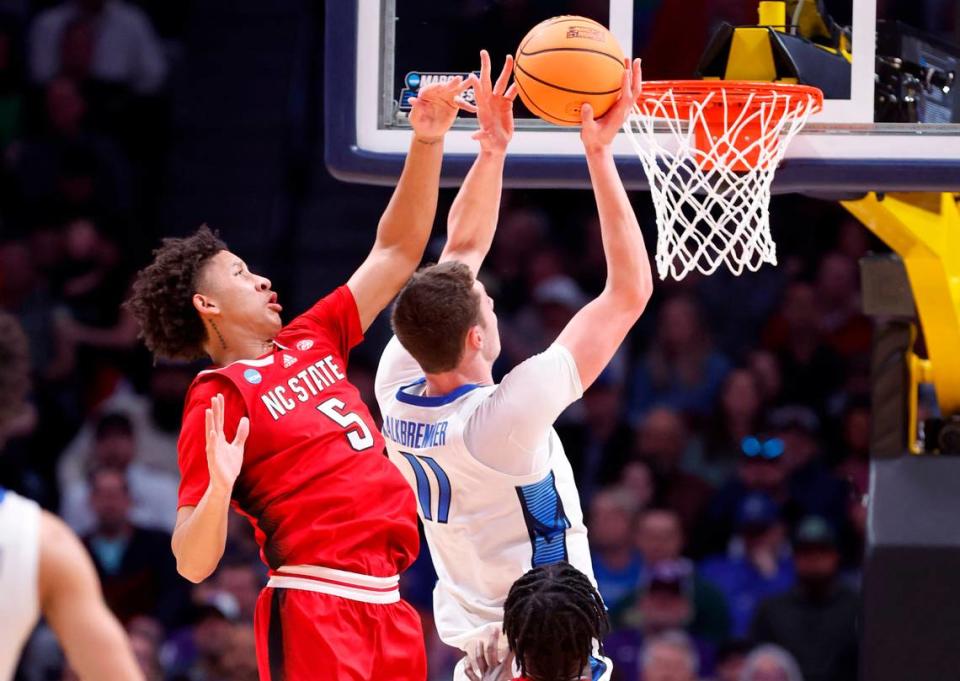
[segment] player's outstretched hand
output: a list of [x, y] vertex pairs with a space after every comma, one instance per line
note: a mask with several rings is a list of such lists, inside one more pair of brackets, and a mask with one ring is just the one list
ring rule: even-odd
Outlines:
[[625, 68], [621, 85], [621, 91], [619, 99], [601, 118], [595, 120], [592, 107], [588, 104], [583, 105], [581, 111], [581, 139], [587, 151], [595, 150], [609, 146], [623, 126], [627, 118], [642, 90], [642, 73], [639, 59], [635, 59], [631, 67], [629, 60], [625, 58], [624, 63]]
[[451, 127], [460, 109], [472, 111], [472, 107], [462, 99], [461, 94], [478, 82], [472, 74], [468, 80], [458, 76], [446, 82], [430, 84], [420, 90], [417, 96], [408, 100], [411, 106], [410, 121], [417, 139], [426, 142], [435, 142], [440, 140]]
[[502, 70], [495, 84], [491, 84], [491, 60], [489, 54], [485, 49], [480, 52], [481, 70], [479, 80], [475, 86], [476, 106], [467, 105], [467, 110], [472, 110], [476, 113], [480, 130], [471, 137], [479, 141], [482, 150], [495, 153], [505, 153], [514, 132], [513, 103], [517, 95], [515, 83], [508, 86], [515, 62], [511, 55], [507, 56]]
[[249, 433], [249, 420], [245, 417], [241, 418], [233, 441], [229, 443], [224, 434], [224, 399], [222, 393], [211, 399], [211, 408], [206, 409], [206, 449], [211, 485], [222, 491], [231, 492], [241, 469], [245, 442]]

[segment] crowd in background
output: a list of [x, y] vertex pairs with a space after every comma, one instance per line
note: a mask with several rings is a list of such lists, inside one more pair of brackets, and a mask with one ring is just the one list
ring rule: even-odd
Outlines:
[[[848, 681], [855, 678], [860, 578], [868, 469], [870, 321], [860, 312], [857, 260], [877, 244], [833, 203], [779, 196], [772, 206], [781, 264], [738, 278], [725, 274], [660, 283], [641, 321], [600, 379], [556, 424], [577, 478], [589, 530], [596, 576], [614, 628], [605, 645], [622, 681], [800, 681]], [[178, 66], [184, 2], [84, 0], [42, 4], [0, 0], [0, 307], [17, 315], [29, 334], [35, 376], [30, 410], [0, 436], [0, 483], [57, 511], [81, 537], [95, 562], [108, 603], [126, 627], [148, 679], [159, 681], [252, 681], [257, 678], [251, 621], [256, 597], [267, 576], [247, 521], [232, 515], [226, 556], [212, 579], [195, 586], [178, 577], [169, 545], [177, 504], [176, 442], [185, 392], [198, 367], [150, 361], [121, 302], [157, 235], [156, 208], [161, 199], [170, 73]], [[575, 312], [605, 284], [602, 244], [590, 192], [515, 191], [505, 194], [499, 232], [482, 276], [496, 303], [504, 343], [497, 376], [550, 343]], [[458, 654], [436, 640], [431, 611], [432, 570], [425, 544], [420, 559], [403, 578], [404, 595], [422, 612], [434, 679], [447, 678]], [[22, 681], [71, 679], [49, 631], [42, 626], [32, 639], [18, 676]], [[373, 408], [372, 377], [388, 332], [382, 320], [352, 359], [350, 376]], [[633, 196], [651, 251], [655, 237], [648, 195]], [[230, 225], [217, 225], [229, 244]], [[440, 211], [453, 199], [445, 190]]]

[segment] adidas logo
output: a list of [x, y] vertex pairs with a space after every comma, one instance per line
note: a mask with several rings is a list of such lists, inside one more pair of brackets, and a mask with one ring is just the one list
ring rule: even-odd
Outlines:
[[297, 362], [297, 358], [294, 357], [288, 354], [283, 354], [283, 364], [284, 368], [288, 368]]

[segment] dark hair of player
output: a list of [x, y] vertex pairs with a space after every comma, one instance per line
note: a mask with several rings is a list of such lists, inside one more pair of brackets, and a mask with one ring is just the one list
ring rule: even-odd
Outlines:
[[24, 332], [18, 321], [11, 315], [0, 312], [0, 427], [4, 426], [11, 420], [19, 415], [24, 407], [23, 401], [30, 387], [30, 367], [28, 342]]
[[534, 681], [567, 681], [578, 676], [588, 664], [596, 641], [602, 655], [602, 640], [610, 628], [603, 600], [586, 575], [567, 563], [563, 562], [530, 570], [512, 585], [504, 606], [504, 629], [510, 649], [515, 655], [523, 676]]
[[148, 349], [160, 358], [193, 360], [204, 357], [203, 345], [206, 339], [206, 329], [192, 302], [193, 296], [197, 291], [199, 275], [208, 260], [228, 247], [204, 224], [193, 235], [183, 238], [165, 238], [160, 248], [154, 251], [154, 262], [139, 272], [133, 286], [133, 292], [127, 305], [140, 325], [142, 337]]
[[392, 312], [391, 323], [394, 331], [403, 346], [427, 373], [440, 373], [454, 369], [463, 357], [465, 339], [469, 329], [481, 322], [479, 296], [473, 288], [474, 278], [469, 268], [461, 262], [449, 261], [423, 268], [414, 274], [399, 294]]

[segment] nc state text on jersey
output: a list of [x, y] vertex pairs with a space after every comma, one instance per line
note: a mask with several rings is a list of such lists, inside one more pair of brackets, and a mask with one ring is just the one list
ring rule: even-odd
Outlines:
[[[346, 378], [331, 354], [307, 367], [288, 379], [284, 385], [279, 385], [269, 389], [261, 395], [261, 399], [267, 408], [271, 416], [275, 421], [298, 406], [298, 403], [306, 403], [311, 395], [316, 396], [326, 388]], [[296, 397], [296, 401], [288, 394], [288, 390]]]

